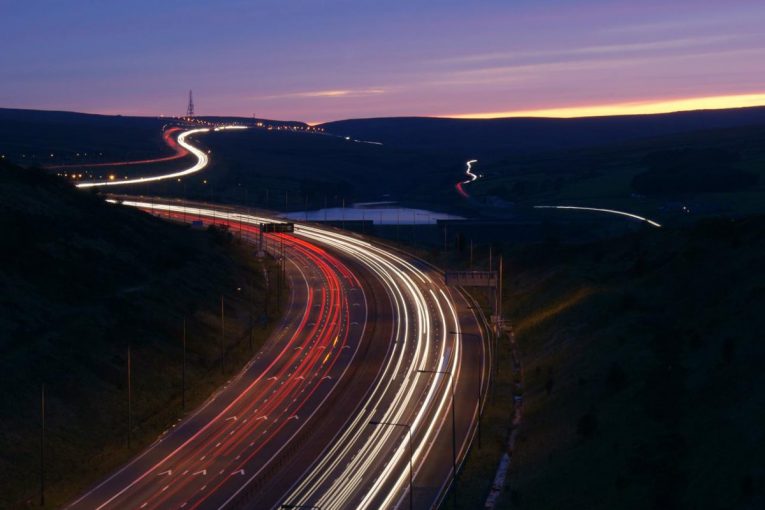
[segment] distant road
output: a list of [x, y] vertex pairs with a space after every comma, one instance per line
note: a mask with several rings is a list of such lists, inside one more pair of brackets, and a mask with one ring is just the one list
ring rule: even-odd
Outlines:
[[468, 177], [466, 180], [458, 182], [455, 186], [455, 188], [460, 195], [464, 198], [470, 198], [470, 196], [464, 188], [464, 186], [475, 181], [480, 177], [472, 172], [472, 165], [478, 162], [475, 158], [466, 162], [466, 172], [465, 172]]
[[654, 227], [661, 228], [662, 225], [655, 221], [638, 215], [633, 213], [610, 209], [577, 206], [559, 205], [553, 206], [543, 205], [534, 206], [535, 209], [549, 209], [568, 210], [587, 211], [604, 213], [622, 216], [638, 220], [645, 222]]
[[[198, 128], [185, 131], [178, 136], [177, 143], [185, 150], [195, 156], [197, 160], [195, 164], [189, 168], [165, 174], [119, 180], [121, 179], [98, 181], [82, 182], [76, 185], [79, 188], [110, 187], [124, 185], [130, 185], [150, 183], [170, 179], [175, 179], [195, 173], [205, 168], [209, 162], [209, 158], [206, 153], [189, 143], [186, 139], [192, 135], [210, 132], [210, 128]], [[213, 128], [216, 131], [238, 129], [248, 129], [244, 126], [237, 126], [231, 125]]]

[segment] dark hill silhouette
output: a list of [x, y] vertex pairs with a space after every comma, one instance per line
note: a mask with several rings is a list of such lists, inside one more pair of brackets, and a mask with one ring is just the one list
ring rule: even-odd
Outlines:
[[476, 157], [564, 148], [596, 146], [636, 139], [708, 129], [753, 125], [765, 125], [765, 107], [720, 110], [704, 110], [666, 114], [576, 118], [572, 119], [536, 118], [464, 119], [417, 117], [406, 117], [351, 119], [326, 123], [318, 126], [333, 134], [380, 142], [399, 147], [437, 151], [447, 151], [466, 157]]
[[[4, 154], [11, 160], [23, 165], [45, 166], [59, 164], [144, 159], [163, 154], [167, 149], [161, 135], [163, 126], [173, 123], [178, 123], [180, 119], [169, 117], [147, 117], [91, 114], [62, 111], [53, 111], [0, 108], [0, 154]], [[197, 117], [198, 120], [217, 123], [237, 123], [250, 125], [260, 122], [268, 126], [305, 129], [308, 125], [298, 122], [240, 117]]]

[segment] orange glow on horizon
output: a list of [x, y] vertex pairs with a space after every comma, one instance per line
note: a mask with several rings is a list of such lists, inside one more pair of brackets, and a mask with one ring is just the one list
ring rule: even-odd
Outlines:
[[627, 115], [639, 115], [669, 113], [682, 111], [703, 110], [710, 110], [765, 106], [765, 93], [757, 94], [714, 96], [681, 99], [661, 100], [649, 100], [598, 105], [576, 106], [529, 110], [519, 110], [496, 112], [489, 112], [449, 115], [440, 115], [437, 117], [465, 119], [485, 119], [515, 117], [535, 117], [568, 118]]

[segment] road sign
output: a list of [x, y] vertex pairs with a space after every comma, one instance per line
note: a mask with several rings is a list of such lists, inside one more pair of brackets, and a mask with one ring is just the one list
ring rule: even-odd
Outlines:
[[290, 233], [294, 232], [294, 223], [261, 223], [260, 226], [262, 232], [267, 233]]

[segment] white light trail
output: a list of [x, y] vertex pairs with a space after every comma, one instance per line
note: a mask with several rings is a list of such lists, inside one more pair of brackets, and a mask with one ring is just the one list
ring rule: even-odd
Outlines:
[[478, 162], [478, 160], [475, 159], [467, 161], [466, 166], [467, 164], [466, 174], [471, 178], [463, 182], [463, 184], [466, 184], [474, 181], [478, 179], [478, 176], [473, 173], [472, 170], [472, 165]]
[[571, 206], [551, 206], [542, 205], [533, 207], [536, 209], [554, 209], [575, 210], [579, 210], [601, 212], [624, 216], [643, 221], [657, 228], [661, 228], [662, 225], [652, 220], [635, 214], [617, 210], [598, 208]]
[[[100, 182], [96, 181], [92, 182], [85, 182], [75, 185], [79, 188], [87, 188], [107, 186], [114, 186], [146, 183], [178, 178], [195, 173], [205, 168], [209, 162], [209, 158], [206, 153], [190, 144], [186, 139], [190, 135], [209, 132], [210, 128], [200, 128], [186, 131], [180, 134], [177, 140], [179, 145], [186, 149], [197, 158], [197, 162], [191, 167], [187, 169], [171, 173], [154, 176]], [[224, 126], [215, 128], [215, 131], [235, 129], [246, 129], [246, 126], [235, 126]]]
[[[452, 378], [458, 381], [462, 355], [457, 335], [447, 333], [461, 330], [452, 298], [441, 290], [434, 292], [432, 279], [421, 270], [396, 254], [349, 235], [304, 225], [295, 225], [295, 234], [321, 244], [329, 245], [362, 263], [380, 279], [391, 300], [394, 316], [391, 346], [381, 369], [358, 411], [316, 462], [290, 490], [286, 500], [298, 504], [315, 504], [325, 509], [393, 507], [407, 491], [409, 451], [407, 441], [395, 427], [369, 426], [371, 420], [409, 424], [415, 439], [413, 458], [415, 472], [419, 471], [445, 422], [451, 403]], [[144, 202], [124, 201], [124, 205], [177, 212], [186, 211], [189, 215], [216, 216], [255, 225], [273, 220], [268, 218], [202, 208]], [[440, 368], [446, 360], [450, 376], [435, 376], [419, 373], [418, 370]], [[221, 509], [235, 498], [236, 494], [221, 505]]]

